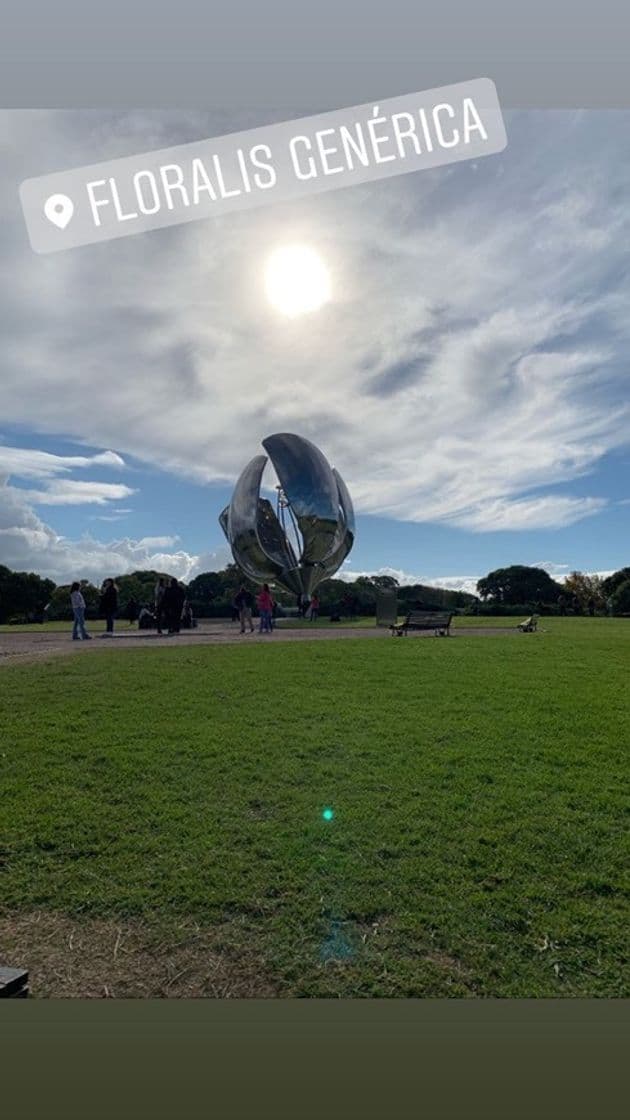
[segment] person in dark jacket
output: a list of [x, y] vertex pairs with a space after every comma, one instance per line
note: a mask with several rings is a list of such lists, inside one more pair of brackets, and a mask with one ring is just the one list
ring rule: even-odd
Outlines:
[[136, 600], [133, 596], [129, 601], [127, 607], [127, 616], [130, 628], [138, 620], [139, 614], [139, 607]]
[[248, 626], [250, 633], [254, 631], [252, 616], [252, 611], [254, 604], [254, 598], [251, 592], [243, 585], [235, 597], [234, 602], [239, 611], [240, 625], [240, 633], [245, 633]]
[[163, 607], [169, 634], [180, 633], [181, 621], [183, 606], [185, 599], [185, 591], [179, 584], [177, 580], [173, 578], [170, 584], [166, 589], [163, 599]]
[[164, 595], [167, 589], [165, 577], [159, 577], [158, 581], [155, 587], [154, 595], [155, 613], [158, 634], [161, 634], [165, 619], [164, 604]]
[[101, 591], [100, 606], [100, 612], [106, 621], [106, 630], [102, 637], [112, 636], [114, 629], [114, 622], [118, 607], [118, 589], [113, 579], [109, 578], [104, 581]]

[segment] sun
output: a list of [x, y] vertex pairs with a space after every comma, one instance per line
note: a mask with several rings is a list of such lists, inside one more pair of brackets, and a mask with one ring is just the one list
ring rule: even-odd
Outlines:
[[317, 310], [330, 299], [331, 289], [329, 272], [321, 256], [313, 249], [304, 245], [292, 245], [277, 248], [268, 259], [265, 271], [265, 288], [267, 297], [272, 305], [283, 314], [292, 318], [302, 314]]

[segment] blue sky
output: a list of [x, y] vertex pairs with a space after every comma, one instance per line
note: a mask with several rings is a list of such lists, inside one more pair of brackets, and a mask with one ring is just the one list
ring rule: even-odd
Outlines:
[[[17, 188], [22, 178], [263, 122], [253, 114], [12, 112], [0, 114], [0, 138], [8, 156], [2, 178], [0, 356], [4, 408], [0, 416], [0, 563], [39, 571], [59, 581], [158, 565], [185, 579], [228, 559], [217, 517], [241, 468], [271, 431], [295, 431], [315, 440], [347, 481], [357, 509], [357, 539], [345, 573], [392, 571], [400, 577], [469, 588], [489, 569], [511, 563], [544, 564], [557, 576], [574, 569], [606, 572], [629, 563], [630, 455], [628, 271], [630, 155], [619, 142], [630, 123], [630, 115], [618, 112], [536, 112], [507, 115], [508, 147], [498, 156], [354, 188], [287, 206], [276, 206], [40, 258], [30, 251], [19, 210]], [[331, 299], [317, 312], [287, 320], [264, 298], [264, 264], [277, 246], [305, 244], [318, 251], [331, 276]]]

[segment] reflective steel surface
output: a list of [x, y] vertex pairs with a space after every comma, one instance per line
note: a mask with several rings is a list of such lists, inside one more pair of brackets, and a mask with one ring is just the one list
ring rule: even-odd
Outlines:
[[[331, 467], [322, 452], [309, 440], [291, 433], [279, 433], [266, 438], [263, 443], [278, 477], [282, 492], [282, 500], [279, 509], [284, 525], [270, 502], [260, 496], [261, 479], [268, 460], [266, 455], [255, 456], [242, 471], [228, 507], [222, 511], [219, 521], [230, 545], [234, 559], [246, 575], [260, 582], [275, 581], [297, 594], [310, 595], [320, 582], [336, 572], [352, 548], [355, 535], [354, 511], [348, 490], [338, 471]], [[297, 552], [287, 534], [287, 517], [298, 529], [299, 544]]]

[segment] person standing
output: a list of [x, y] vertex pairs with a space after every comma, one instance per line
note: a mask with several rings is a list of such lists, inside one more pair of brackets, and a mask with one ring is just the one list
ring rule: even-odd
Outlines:
[[242, 585], [234, 600], [239, 610], [240, 626], [240, 633], [245, 633], [247, 625], [250, 633], [254, 631], [252, 617], [253, 597], [250, 591], [243, 585]]
[[316, 592], [313, 592], [310, 603], [310, 621], [313, 622], [317, 619], [319, 611], [320, 605], [320, 601], [318, 596]]
[[264, 583], [261, 591], [257, 597], [257, 604], [260, 616], [260, 620], [259, 633], [265, 632], [272, 633], [272, 618], [274, 602], [268, 584]]
[[80, 583], [74, 582], [71, 587], [71, 592], [70, 596], [74, 619], [72, 638], [74, 640], [90, 640], [91, 638], [85, 628], [85, 614], [86, 606], [85, 601], [80, 589]]
[[101, 591], [100, 610], [106, 621], [106, 630], [102, 637], [109, 637], [113, 636], [114, 628], [114, 622], [118, 607], [118, 589], [113, 579], [109, 578], [104, 581]]
[[184, 629], [192, 629], [195, 624], [192, 608], [190, 601], [186, 598], [183, 603], [181, 619], [181, 624]]
[[185, 599], [185, 591], [179, 584], [176, 578], [172, 578], [170, 585], [166, 590], [164, 600], [167, 625], [169, 634], [175, 634], [180, 632], [183, 607]]
[[154, 594], [155, 611], [157, 630], [157, 634], [162, 634], [162, 629], [164, 622], [164, 597], [166, 590], [166, 582], [164, 578], [160, 577], [155, 587]]
[[133, 596], [129, 601], [127, 607], [127, 617], [130, 628], [138, 620], [139, 614], [139, 608], [136, 600]]

